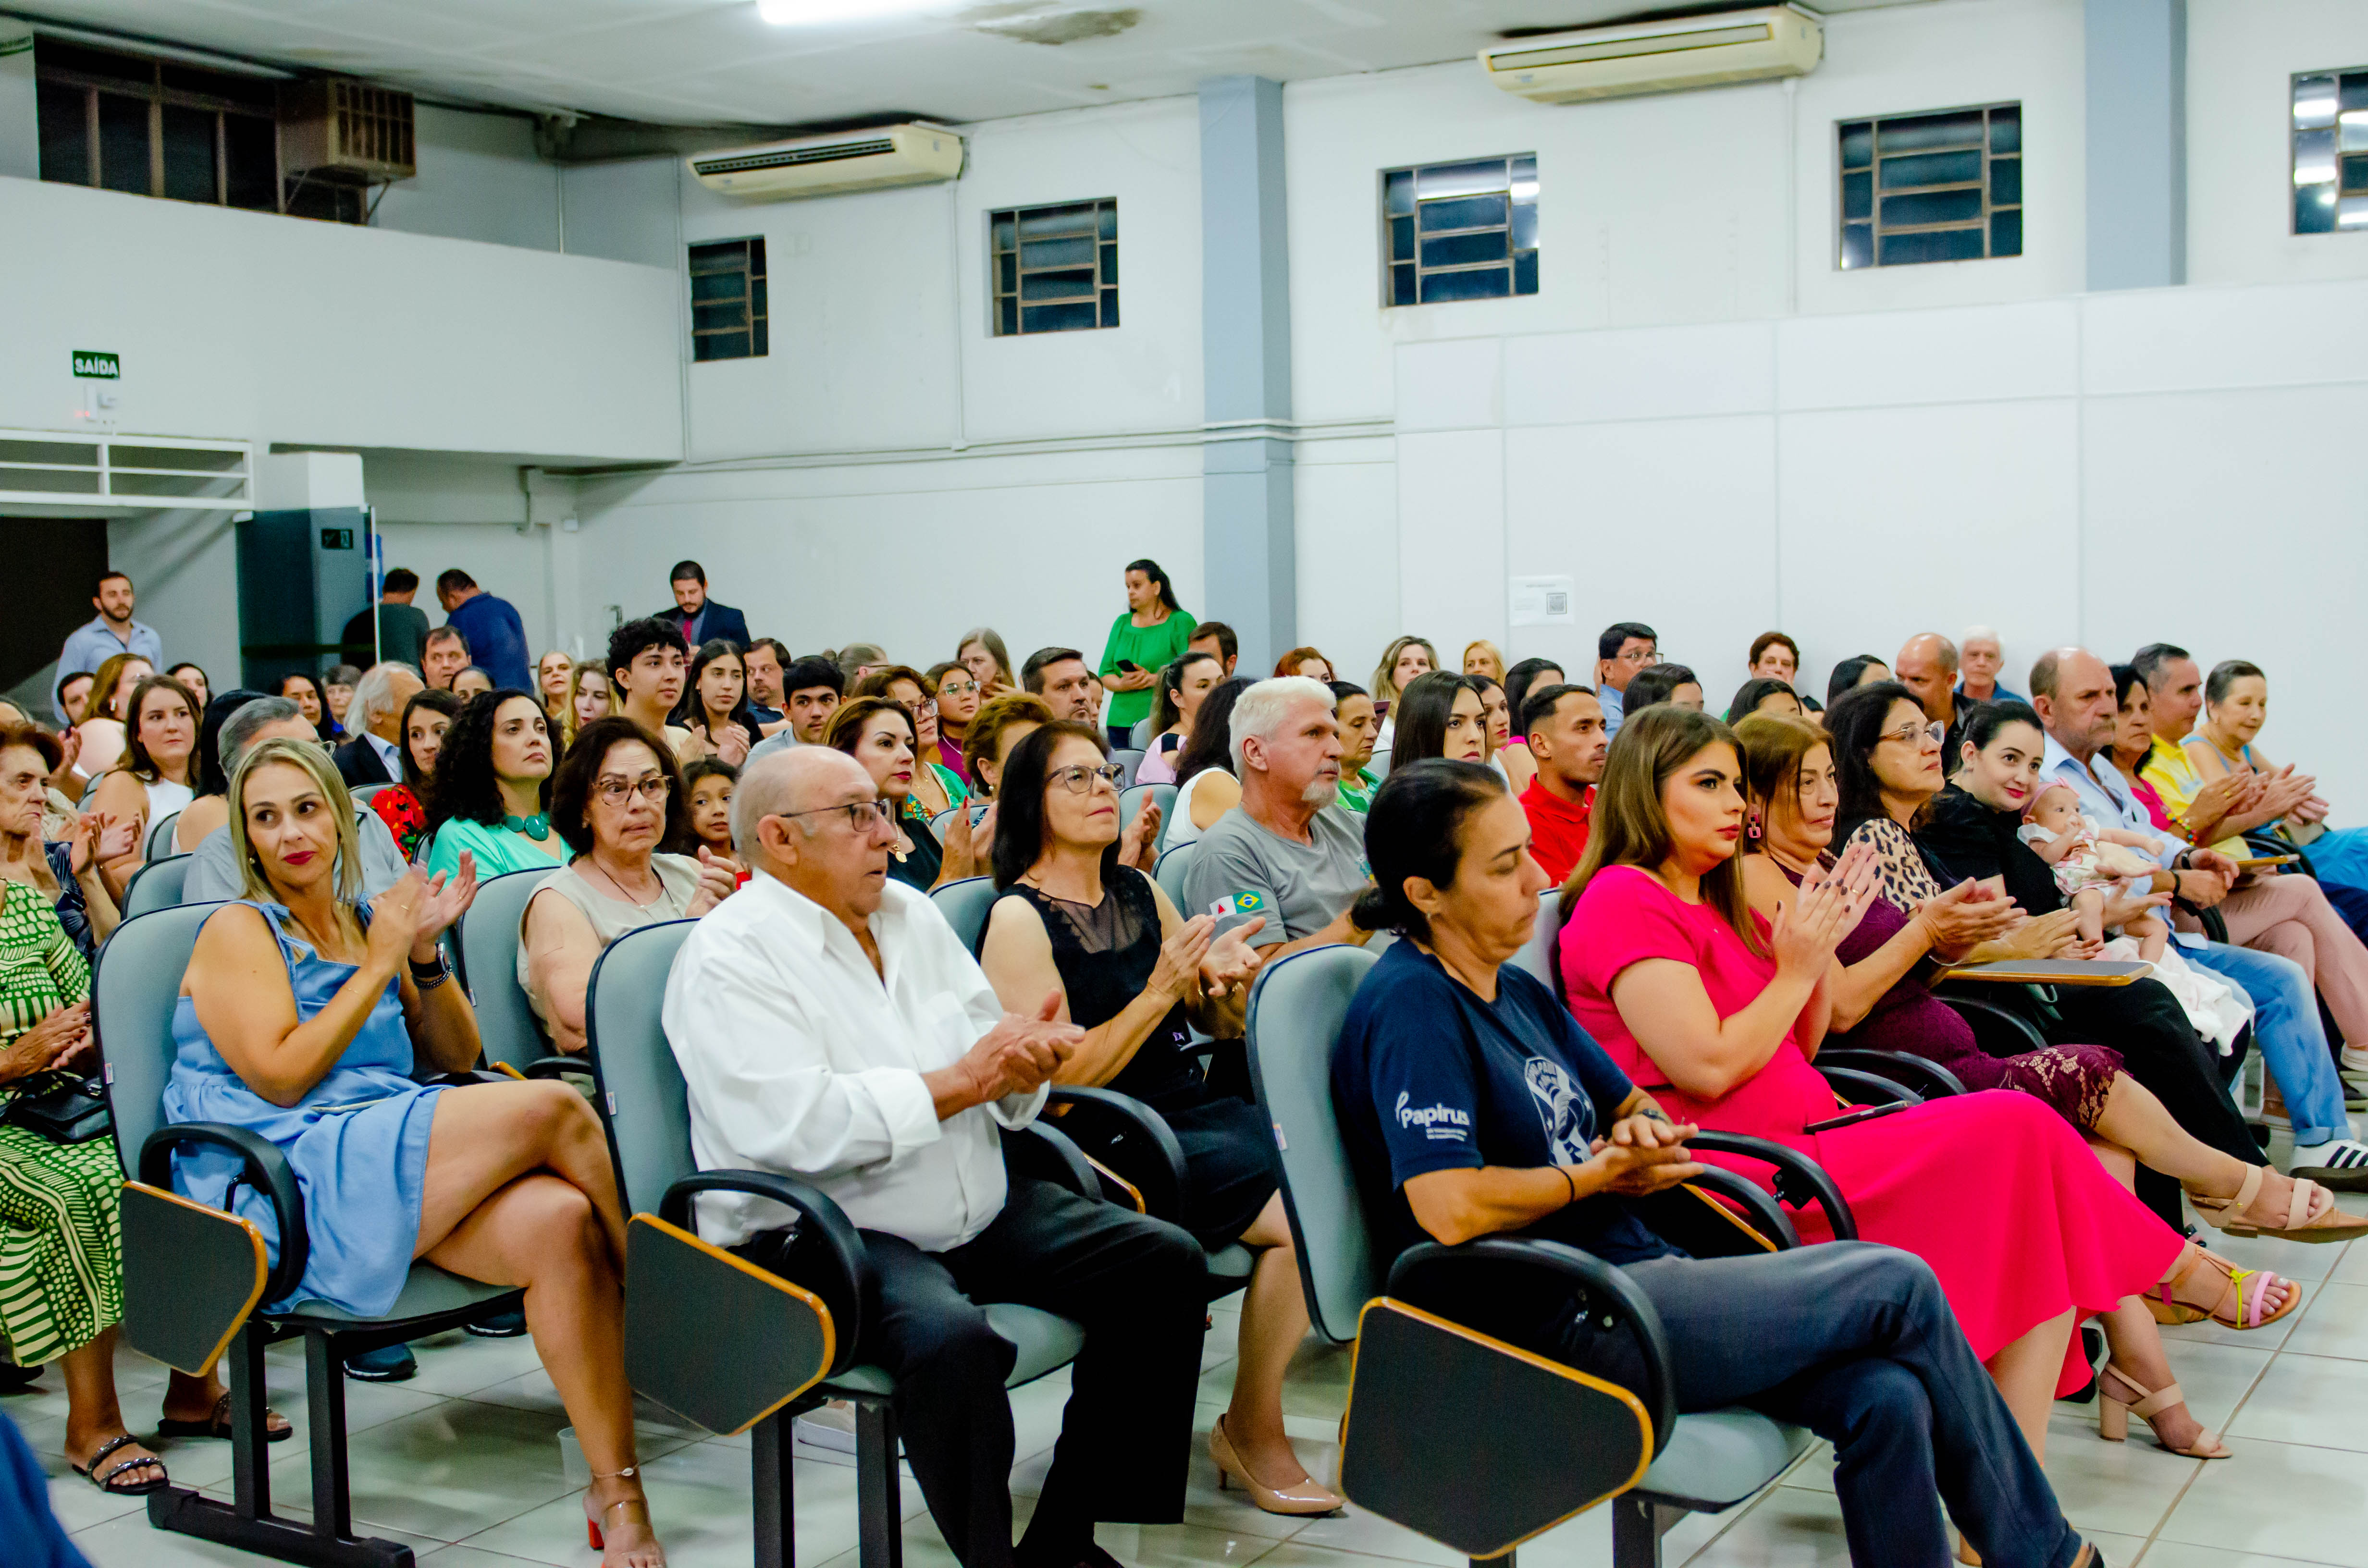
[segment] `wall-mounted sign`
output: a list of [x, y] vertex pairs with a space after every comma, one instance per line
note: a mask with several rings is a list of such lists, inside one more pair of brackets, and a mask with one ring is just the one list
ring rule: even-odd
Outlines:
[[100, 380], [120, 380], [121, 375], [120, 355], [109, 352], [76, 350], [72, 353], [73, 374], [74, 378]]
[[1508, 583], [1509, 621], [1512, 626], [1573, 625], [1573, 578], [1567, 575], [1511, 576]]
[[355, 547], [355, 530], [348, 528], [324, 528], [320, 530], [321, 547], [325, 550], [349, 551]]

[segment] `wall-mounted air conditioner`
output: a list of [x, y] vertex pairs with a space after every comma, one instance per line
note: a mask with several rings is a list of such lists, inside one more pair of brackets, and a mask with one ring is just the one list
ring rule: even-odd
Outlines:
[[1776, 6], [1677, 19], [1622, 24], [1509, 40], [1481, 51], [1478, 59], [1491, 80], [1505, 90], [1543, 102], [1566, 103], [1806, 74], [1822, 58], [1822, 25], [1817, 17], [1791, 6]]
[[701, 153], [687, 160], [692, 172], [707, 187], [734, 197], [780, 199], [954, 179], [962, 170], [965, 148], [962, 136], [941, 126], [915, 122]]

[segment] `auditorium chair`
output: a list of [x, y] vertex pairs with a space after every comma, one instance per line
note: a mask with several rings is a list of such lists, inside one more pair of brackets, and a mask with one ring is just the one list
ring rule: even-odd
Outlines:
[[120, 913], [124, 920], [179, 904], [193, 859], [189, 855], [177, 855], [163, 859], [151, 860], [135, 872], [126, 888]]
[[461, 955], [459, 971], [472, 999], [486, 1063], [528, 1077], [553, 1077], [589, 1071], [582, 1058], [554, 1051], [516, 975], [521, 919], [533, 892], [551, 873], [549, 869], [529, 869], [497, 875], [480, 882], [471, 905], [459, 923], [455, 944]]

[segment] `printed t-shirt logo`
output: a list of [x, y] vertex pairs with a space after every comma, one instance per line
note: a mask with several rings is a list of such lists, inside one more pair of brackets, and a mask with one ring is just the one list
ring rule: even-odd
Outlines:
[[1267, 906], [1264, 895], [1257, 891], [1240, 891], [1215, 901], [1211, 906], [1211, 913], [1220, 918], [1240, 915], [1244, 916], [1263, 913]]
[[1411, 1106], [1409, 1092], [1402, 1091], [1395, 1103], [1395, 1113], [1403, 1128], [1421, 1126], [1429, 1140], [1463, 1142], [1467, 1140], [1471, 1122], [1469, 1113], [1440, 1103], [1424, 1108]]

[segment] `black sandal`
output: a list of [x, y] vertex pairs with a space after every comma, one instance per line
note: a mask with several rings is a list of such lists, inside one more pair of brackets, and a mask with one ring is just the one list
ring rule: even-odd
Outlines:
[[[163, 1490], [169, 1485], [163, 1460], [154, 1456], [128, 1459], [102, 1473], [97, 1473], [99, 1465], [110, 1455], [139, 1439], [127, 1433], [104, 1444], [94, 1455], [88, 1466], [72, 1465], [74, 1472], [90, 1480], [98, 1490], [115, 1495], [144, 1495]], [[131, 1484], [117, 1484], [117, 1479], [126, 1471], [153, 1466], [157, 1473], [146, 1481]]]
[[[206, 1421], [199, 1421], [162, 1418], [157, 1423], [156, 1433], [159, 1437], [229, 1440], [233, 1436], [233, 1424], [230, 1410], [230, 1394], [226, 1391], [217, 1401]], [[268, 1424], [277, 1413], [266, 1409], [266, 1442], [278, 1442], [292, 1437], [292, 1424], [285, 1423], [275, 1428]]]

